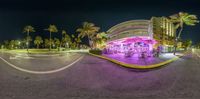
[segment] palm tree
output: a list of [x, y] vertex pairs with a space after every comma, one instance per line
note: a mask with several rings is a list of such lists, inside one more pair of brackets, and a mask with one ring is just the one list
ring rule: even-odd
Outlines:
[[58, 38], [54, 38], [54, 42], [56, 47], [58, 50], [59, 52], [59, 47], [61, 42], [60, 41]]
[[66, 42], [63, 42], [63, 40], [65, 36], [67, 33], [65, 30], [62, 30], [62, 36], [60, 46], [60, 48], [63, 44], [64, 43]]
[[20, 40], [15, 40], [14, 45], [15, 48], [20, 48], [21, 42]]
[[[49, 42], [52, 42], [52, 40], [51, 37], [52, 39], [51, 35], [52, 37], [51, 33], [55, 33], [59, 31], [58, 30], [56, 26], [54, 25], [49, 25], [48, 29], [44, 29], [48, 31], [49, 31], [50, 35], [49, 40]], [[49, 51], [51, 51], [52, 43], [50, 43], [49, 47]]]
[[48, 48], [50, 44], [49, 39], [45, 39], [44, 42], [45, 48]]
[[77, 48], [81, 47], [78, 45], [82, 42], [80, 38], [81, 37], [76, 37], [78, 38], [75, 38], [76, 46]]
[[27, 33], [27, 37], [26, 41], [27, 39], [26, 43], [27, 47], [27, 52], [29, 49], [29, 40], [31, 40], [27, 38], [29, 38], [29, 33], [34, 32], [35, 32], [34, 26], [33, 28], [31, 25], [28, 25], [24, 27], [23, 32], [26, 33]]
[[4, 41], [5, 48], [7, 48], [8, 50], [9, 46], [9, 41], [7, 40]]
[[63, 30], [62, 33], [63, 37], [62, 35], [62, 42], [61, 40], [63, 47], [64, 45], [66, 49], [67, 47], [67, 46], [71, 44], [72, 40], [71, 42], [71, 37], [67, 34], [65, 30]]
[[13, 49], [14, 48], [15, 40], [11, 40], [9, 43], [9, 49]]
[[197, 22], [198, 24], [199, 22], [197, 16], [195, 15], [184, 12], [180, 12], [177, 14], [173, 14], [175, 15], [170, 16], [170, 19], [174, 24], [177, 30], [178, 28], [179, 30], [178, 36], [176, 36], [175, 43], [175, 47], [174, 54], [175, 56], [177, 46], [177, 42], [180, 38], [181, 34], [182, 33], [184, 24], [190, 26], [195, 26]]
[[100, 32], [102, 33], [98, 33], [96, 36], [95, 41], [95, 47], [99, 47], [98, 48], [105, 46], [105, 43], [108, 38], [108, 36], [106, 32]]
[[95, 26], [95, 24], [87, 22], [84, 22], [82, 26], [82, 27], [77, 29], [76, 32], [80, 32], [79, 33], [78, 37], [81, 37], [82, 38], [86, 36], [88, 37], [90, 46], [91, 47], [93, 42], [93, 38], [100, 29], [100, 28]]
[[183, 45], [186, 51], [190, 46], [191, 48], [192, 42], [192, 40], [190, 39], [186, 39], [188, 40], [183, 41]]
[[39, 48], [39, 47], [43, 42], [43, 40], [41, 36], [36, 36], [34, 42], [34, 43], [37, 47], [38, 50]]

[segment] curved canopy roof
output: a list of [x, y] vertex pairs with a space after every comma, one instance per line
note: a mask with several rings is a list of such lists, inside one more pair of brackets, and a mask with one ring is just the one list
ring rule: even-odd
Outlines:
[[108, 40], [110, 41], [123, 38], [135, 36], [150, 36], [151, 34], [150, 29], [151, 31], [150, 21], [148, 20], [133, 20], [129, 21], [123, 22], [114, 26], [107, 31], [108, 33], [108, 35], [110, 39]]

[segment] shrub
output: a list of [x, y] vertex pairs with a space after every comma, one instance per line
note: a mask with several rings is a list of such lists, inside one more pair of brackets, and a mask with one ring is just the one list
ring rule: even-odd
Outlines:
[[100, 55], [102, 54], [102, 51], [99, 49], [92, 49], [88, 51], [93, 54]]

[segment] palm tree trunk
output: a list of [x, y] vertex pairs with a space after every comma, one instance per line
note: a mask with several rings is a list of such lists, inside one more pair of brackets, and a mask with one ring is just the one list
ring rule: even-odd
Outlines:
[[177, 47], [178, 40], [180, 39], [180, 36], [183, 30], [183, 25], [182, 25], [177, 37], [176, 36], [175, 42], [174, 51], [174, 55], [176, 55]]
[[51, 51], [51, 42], [52, 44], [51, 39], [51, 31], [50, 33], [50, 41], [49, 39], [50, 42], [49, 51]]
[[37, 49], [39, 49], [39, 43], [37, 46]]
[[179, 39], [181, 34], [183, 30], [183, 26], [182, 25], [178, 35], [178, 39]]

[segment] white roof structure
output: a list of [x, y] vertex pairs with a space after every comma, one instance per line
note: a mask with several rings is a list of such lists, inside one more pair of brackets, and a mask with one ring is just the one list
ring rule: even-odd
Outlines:
[[110, 39], [107, 41], [111, 41], [124, 38], [129, 37], [139, 36], [143, 36], [147, 37], [152, 38], [153, 33], [152, 32], [152, 25], [150, 20], [131, 20], [129, 21], [123, 22], [114, 26], [107, 31], [108, 33], [108, 35]]

